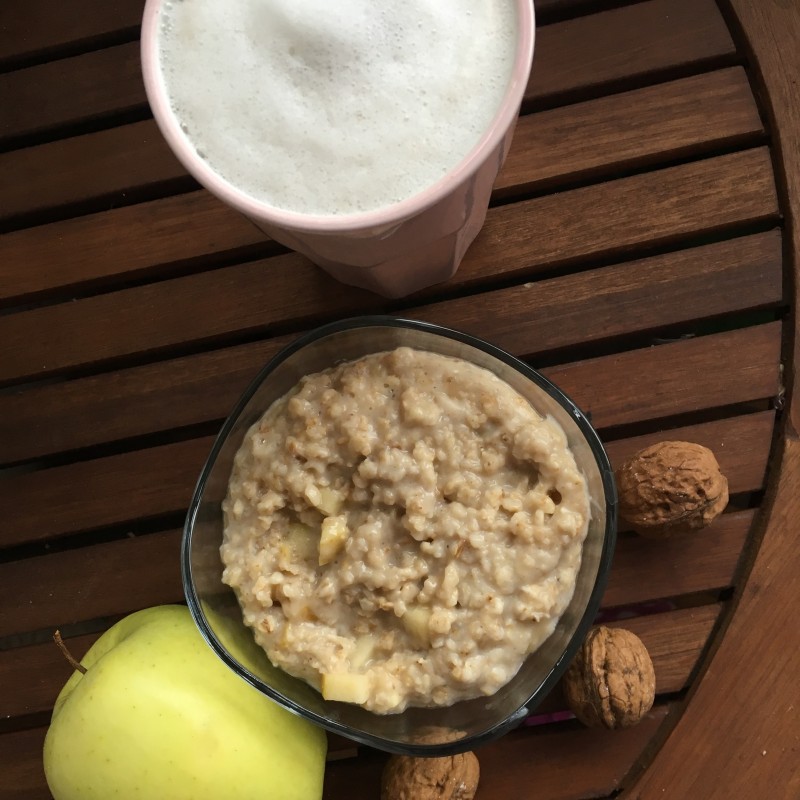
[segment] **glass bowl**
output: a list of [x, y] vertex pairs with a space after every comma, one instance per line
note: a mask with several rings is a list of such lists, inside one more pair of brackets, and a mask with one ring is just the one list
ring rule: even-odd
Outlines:
[[[475, 337], [427, 323], [377, 316], [348, 319], [324, 326], [304, 335], [269, 361], [243, 395], [224, 424], [200, 476], [187, 516], [181, 552], [183, 585], [190, 610], [205, 640], [233, 671], [280, 705], [335, 733], [388, 752], [419, 756], [440, 756], [466, 751], [505, 733], [529, 715], [553, 687], [569, 663], [596, 614], [608, 574], [616, 536], [616, 497], [611, 467], [598, 437], [584, 414], [554, 385], [520, 360]], [[580, 469], [587, 479], [591, 501], [591, 517], [574, 595], [551, 636], [526, 659], [516, 676], [495, 694], [437, 708], [410, 708], [400, 714], [380, 715], [351, 704], [328, 701], [308, 685], [272, 665], [243, 622], [235, 593], [221, 581], [222, 567], [219, 550], [223, 533], [222, 505], [235, 455], [248, 429], [274, 401], [290, 390], [304, 376], [369, 354], [394, 349], [400, 345], [465, 359], [491, 371], [523, 395], [541, 414], [553, 417], [563, 428]]]

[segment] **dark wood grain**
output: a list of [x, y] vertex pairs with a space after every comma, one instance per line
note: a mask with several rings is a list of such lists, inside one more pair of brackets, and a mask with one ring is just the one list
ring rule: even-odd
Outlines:
[[495, 186], [495, 197], [517, 196], [526, 190], [551, 188], [566, 180], [584, 180], [657, 163], [668, 158], [679, 158], [752, 140], [764, 131], [744, 70], [738, 67], [700, 75], [525, 116], [518, 122], [511, 151]]
[[[483, 294], [479, 305], [466, 298], [403, 310], [403, 314], [481, 335], [518, 356], [535, 356], [548, 350], [648, 330], [709, 316], [778, 305], [782, 298], [780, 233], [775, 231]], [[250, 344], [220, 352], [187, 357], [13, 393], [0, 394], [0, 464], [225, 417], [239, 393], [277, 344]], [[117, 348], [124, 336], [130, 349], [176, 344], [193, 334], [205, 338], [269, 322], [307, 322], [334, 313], [343, 315], [376, 309], [368, 294], [340, 292], [331, 280], [327, 297], [299, 291], [282, 293], [274, 284], [259, 279], [258, 266], [245, 266], [172, 281], [98, 300], [102, 313], [85, 313], [95, 329], [106, 329], [123, 320], [126, 328], [117, 335]], [[160, 312], [175, 323], [156, 327], [150, 323]], [[86, 338], [96, 354], [105, 344]], [[648, 303], [655, 292], [660, 303]], [[91, 427], [81, 423], [91, 417]]]
[[5, 0], [0, 6], [0, 67], [23, 58], [37, 57], [42, 59], [56, 56], [64, 46], [72, 50], [78, 47], [100, 46], [108, 37], [122, 33], [134, 33], [140, 24], [143, 7], [143, 0], [73, 0], [66, 2], [59, 0]]
[[[492, 273], [507, 279], [531, 275], [591, 258], [620, 256], [644, 245], [666, 245], [683, 235], [716, 232], [740, 223], [770, 220], [777, 212], [773, 180], [767, 150], [759, 148], [492, 209], [485, 225], [449, 286], [484, 284]], [[22, 253], [25, 252], [29, 269], [18, 278], [29, 286], [47, 273], [34, 269], [38, 260], [66, 252], [48, 282], [116, 263], [118, 272], [137, 266], [139, 272], [156, 266], [151, 263], [159, 252], [170, 263], [184, 263], [204, 249], [243, 248], [259, 240], [256, 229], [233, 212], [213, 204], [203, 192], [9, 234], [0, 239], [0, 266], [7, 255], [0, 293], [21, 291], [15, 275], [22, 273]], [[101, 296], [0, 317], [0, 382], [45, 375], [125, 351], [129, 326], [159, 319], [159, 327], [179, 333], [186, 322], [132, 296]], [[340, 288], [326, 291], [332, 282], [315, 270], [304, 273], [310, 278], [303, 293], [327, 300], [335, 309], [351, 291]], [[300, 276], [300, 256], [287, 256], [282, 263], [289, 285], [282, 294], [286, 301], [297, 296], [295, 280]], [[258, 272], [252, 277], [265, 283], [261, 291], [280, 292], [279, 268], [270, 264], [269, 281]], [[89, 235], [106, 249], [72, 255], [70, 246]], [[150, 300], [162, 287], [146, 287], [137, 291]], [[85, 323], [89, 314], [97, 321], [75, 326], [76, 318]], [[251, 272], [260, 270], [256, 263], [242, 269]], [[124, 320], [115, 313], [124, 305]], [[501, 247], [504, 257], [498, 261], [496, 254]], [[124, 234], [114, 238], [122, 223]], [[223, 317], [221, 309], [209, 318]], [[214, 278], [198, 276], [200, 283]], [[234, 281], [238, 273], [226, 273]]]
[[660, 429], [648, 434], [613, 441], [605, 444], [606, 451], [615, 469], [644, 447], [666, 440], [688, 441], [706, 446], [714, 452], [721, 470], [728, 480], [730, 493], [734, 494], [757, 491], [765, 486], [767, 469], [772, 442], [775, 414], [772, 410], [676, 428]]
[[[647, 647], [655, 667], [658, 693], [671, 693], [681, 691], [686, 685], [698, 659], [706, 644], [713, 625], [719, 613], [719, 605], [704, 606], [636, 617], [608, 624], [615, 626], [624, 626], [638, 635]], [[16, 675], [25, 674], [29, 679], [18, 691], [4, 700], [4, 713], [8, 716], [0, 725], [10, 731], [32, 717], [40, 718], [50, 713], [58, 693], [71, 673], [62, 653], [50, 642], [0, 652], [0, 685], [9, 685]], [[79, 661], [101, 634], [91, 634], [67, 639], [67, 644], [71, 652]], [[546, 707], [551, 710], [566, 708], [563, 699], [557, 691]], [[346, 750], [346, 740], [336, 739], [336, 754]]]
[[526, 105], [531, 106], [580, 93], [593, 94], [599, 86], [624, 83], [673, 72], [677, 69], [700, 69], [705, 65], [729, 62], [734, 58], [735, 48], [722, 16], [713, 0], [650, 0], [545, 27], [537, 36], [533, 67], [525, 98]]
[[[180, 601], [182, 594], [178, 564], [180, 530], [130, 538], [50, 555], [0, 564], [0, 636], [121, 614], [154, 604]], [[623, 537], [618, 549], [606, 604], [616, 605], [648, 599], [727, 585], [752, 516], [731, 516], [718, 526], [722, 538], [690, 538], [669, 551], [671, 561], [660, 564], [657, 558], [648, 557], [650, 544], [633, 537]], [[772, 413], [765, 413], [702, 424], [612, 443], [607, 450], [615, 468], [642, 445], [664, 438], [694, 441], [714, 448], [733, 494], [761, 490], [767, 466], [772, 420]], [[186, 481], [194, 481], [193, 463], [179, 464], [174, 458], [194, 454], [187, 448], [164, 459], [164, 448], [160, 452], [168, 473], [186, 472]], [[684, 547], [686, 574], [682, 582], [670, 583], [675, 577], [673, 565]], [[657, 572], [646, 577], [636, 572], [638, 552], [649, 558], [648, 565]], [[711, 558], [704, 558], [695, 573], [694, 557], [710, 545], [723, 548]], [[203, 457], [207, 440], [195, 444], [197, 460]], [[669, 571], [660, 577], [657, 570], [663, 567]], [[135, 533], [137, 524], [132, 523], [130, 532]], [[37, 579], [29, 581], [31, 570]], [[129, 473], [133, 485], [137, 477]], [[135, 594], [128, 588], [136, 584]]]
[[[641, 351], [630, 351], [616, 355], [544, 370], [544, 374], [576, 401], [589, 414], [595, 427], [603, 428], [746, 401], [758, 397], [776, 397], [780, 390], [781, 324], [774, 323], [756, 328], [740, 330], [666, 345], [651, 350], [646, 362]], [[742, 356], [739, 369], [734, 374], [719, 353], [732, 352]], [[602, 374], [602, 391], [596, 391], [597, 371]]]
[[167, 194], [180, 183], [192, 183], [183, 168], [172, 153], [152, 119], [108, 130], [15, 151], [0, 156], [0, 173], [6, 177], [0, 191], [0, 217], [14, 217], [55, 208], [67, 204], [80, 206], [90, 201], [108, 208], [133, 201], [145, 190]]
[[[504, 290], [483, 293], [480, 305], [471, 298], [455, 299], [402, 311], [404, 316], [432, 321], [483, 337], [517, 355], [535, 358], [539, 354], [581, 343], [598, 342], [626, 333], [652, 331], [664, 326], [746, 309], [773, 306], [781, 302], [779, 232], [771, 232], [730, 240], [551, 279], [530, 282]], [[654, 305], [650, 302], [655, 294], [660, 302]]]
[[[610, 0], [544, 0], [544, 15], [565, 20], [541, 28], [523, 118], [484, 230], [454, 281], [396, 305], [336, 285], [299, 256], [283, 254], [245, 221], [202, 192], [154, 200], [190, 186], [148, 120], [135, 39], [142, 0], [114, 3], [9, 0], [0, 10], [0, 67], [23, 66], [0, 77], [0, 142], [11, 150], [0, 158], [0, 212], [11, 227], [84, 214], [0, 237], [0, 452], [0, 464], [21, 464], [0, 475], [0, 548], [19, 544], [0, 564], [0, 638], [0, 683], [5, 701], [0, 739], [6, 791], [11, 797], [47, 797], [41, 765], [41, 724], [65, 675], [50, 646], [14, 647], [64, 623], [75, 634], [143, 606], [181, 600], [177, 523], [210, 442], [207, 437], [260, 364], [298, 331], [325, 319], [387, 308], [472, 331], [549, 367], [546, 372], [587, 409], [605, 436], [622, 436], [631, 424], [644, 435], [608, 443], [615, 465], [643, 445], [666, 437], [698, 441], [714, 448], [736, 496], [734, 508], [696, 536], [653, 543], [622, 532], [604, 603], [607, 610], [678, 597], [677, 610], [621, 621], [642, 636], [655, 658], [659, 693], [689, 692], [676, 707], [659, 706], [641, 727], [617, 734], [582, 731], [572, 722], [520, 730], [482, 751], [482, 800], [531, 796], [577, 800], [625, 791], [676, 722], [645, 778], [627, 797], [796, 797], [799, 697], [791, 659], [800, 646], [793, 614], [800, 570], [792, 535], [800, 488], [799, 401], [795, 396], [797, 279], [781, 274], [781, 248], [795, 270], [799, 251], [800, 127], [796, 99], [800, 8], [792, 0], [733, 1], [758, 60], [745, 64], [714, 0]], [[383, 757], [367, 752], [329, 764], [326, 798], [375, 797]], [[760, 410], [788, 389], [786, 451], [770, 454], [775, 412]], [[765, 134], [740, 63], [758, 83]], [[648, 349], [650, 339], [694, 332], [702, 336]], [[791, 300], [791, 322], [763, 324], [765, 308], [782, 316]], [[757, 502], [770, 475], [766, 509], [734, 510]], [[555, 692], [546, 708], [563, 707]]]
[[0, 297], [7, 299], [36, 294], [55, 287], [63, 289], [83, 283], [83, 289], [101, 287], [111, 278], [127, 280], [157, 275], [164, 277], [190, 263], [209, 265], [223, 257], [231, 259], [265, 251], [265, 236], [240, 214], [224, 206], [206, 191], [187, 194], [10, 233], [0, 237]]
[[[800, 560], [796, 545], [796, 518], [800, 510], [800, 443], [794, 438], [785, 442], [777, 490], [772, 498], [768, 527], [747, 580], [738, 595], [736, 611], [679, 722], [652, 763], [629, 795], [637, 800], [663, 797], [666, 790], [710, 799], [740, 796], [756, 796], [768, 787], [767, 796], [791, 800], [800, 793], [800, 775], [796, 768], [800, 742], [800, 725], [796, 712], [800, 698], [796, 674], [796, 656], [800, 642], [800, 632], [796, 623], [795, 600], [800, 589]], [[723, 763], [731, 765], [730, 757], [736, 758], [734, 774], [716, 771]], [[725, 731], [723, 741], [718, 732]]]
[[[752, 141], [764, 131], [743, 69], [732, 68], [520, 118], [506, 166], [498, 179], [496, 196], [505, 198], [534, 189], [550, 188], [568, 180], [594, 178], [627, 169]], [[0, 187], [0, 217], [11, 217], [89, 203], [129, 202], [144, 191], [165, 191], [187, 173], [172, 155], [154, 122], [150, 120], [0, 155], [0, 171], [7, 179]]]
[[[542, 371], [591, 415], [594, 426], [602, 428], [774, 396], [778, 393], [781, 324], [771, 324], [598, 358]], [[1, 483], [0, 514], [4, 521], [0, 544], [8, 545], [45, 540], [72, 533], [181, 511], [187, 507], [193, 486], [211, 446], [211, 439], [199, 439], [9, 476]], [[743, 366], [734, 374], [717, 358], [720, 351], [737, 352]]]
[[491, 257], [496, 276], [507, 279], [528, 272], [531, 265], [567, 267], [588, 258], [610, 258], [633, 251], [640, 246], [672, 243], [686, 235], [730, 230], [734, 225], [772, 219], [777, 206], [768, 149], [756, 149], [640, 174], [619, 180], [521, 202], [509, 207], [523, 218], [497, 214], [477, 238], [457, 274], [459, 281], [467, 283], [485, 282], [484, 266]]
[[[583, 800], [594, 797], [604, 797], [616, 789], [621, 778], [631, 767], [666, 716], [667, 709], [662, 706], [653, 709], [638, 727], [615, 732], [612, 736], [608, 732], [579, 729], [570, 724], [550, 727], [544, 732], [533, 728], [517, 730], [498, 741], [477, 750], [481, 768], [481, 778], [478, 799], [483, 800], [505, 800], [532, 796], [533, 784], [536, 796], [550, 800]], [[375, 800], [385, 755], [368, 754], [354, 762], [336, 762], [328, 766], [323, 800]], [[576, 754], [580, 754], [580, 767], [576, 767]]]
[[[67, 533], [119, 524], [132, 524], [136, 520], [182, 511], [188, 507], [194, 485], [213, 442], [213, 436], [136, 451], [100, 459], [79, 462], [62, 467], [10, 476], [2, 483], [3, 491], [0, 500], [0, 514], [11, 512], [15, 505], [18, 509], [17, 515], [7, 520], [2, 537], [2, 545], [44, 540]], [[22, 508], [21, 498], [29, 498], [37, 506]]]
[[[800, 796], [800, 772], [797, 767], [800, 750], [800, 685], [797, 680], [797, 654], [800, 650], [800, 627], [797, 623], [796, 599], [800, 590], [800, 552], [797, 547], [797, 518], [800, 513], [800, 396], [798, 392], [798, 331], [796, 316], [791, 339], [792, 357], [788, 379], [790, 392], [781, 451], [775, 455], [775, 478], [761, 535], [747, 554], [743, 574], [747, 577], [734, 601], [734, 613], [683, 714], [653, 762], [628, 795], [633, 800], [647, 800], [688, 794], [708, 800], [741, 796], [760, 796], [789, 800]], [[796, 43], [800, 37], [800, 7], [788, 0], [753, 3], [731, 0], [730, 6], [755, 57], [757, 77], [774, 130], [781, 175], [782, 199], [787, 222], [787, 268], [791, 275], [796, 309], [800, 266], [800, 112], [796, 101], [800, 61]]]
[[622, 627], [635, 633], [644, 643], [652, 659], [656, 672], [656, 694], [679, 692], [685, 688], [721, 612], [721, 604], [712, 604], [707, 606], [692, 607], [668, 612], [628, 618], [619, 621], [607, 623], [610, 627]]
[[[537, 31], [534, 76], [528, 91], [528, 101], [533, 105], [539, 97], [553, 103], [553, 95], [602, 94], [621, 80], [641, 83], [684, 70], [698, 69], [730, 59], [734, 51], [719, 14], [712, 3], [705, 0], [695, 8], [684, 2], [664, 11], [668, 0], [657, 0], [603, 14], [594, 14], [581, 20], [549, 26]], [[0, 120], [0, 141], [101, 120], [111, 121], [115, 115], [132, 111], [146, 113], [146, 99], [140, 72], [138, 42], [132, 42], [0, 76], [0, 105], [17, 110]]]
[[728, 478], [728, 487], [731, 494], [756, 491], [766, 485], [766, 477], [775, 419], [775, 411], [762, 411], [757, 413], [677, 428], [662, 429], [640, 436], [635, 436], [606, 444], [606, 450], [613, 466], [617, 468], [643, 448], [667, 439], [701, 444], [713, 451], [722, 472]]
[[536, 16], [537, 25], [547, 24], [552, 17], [584, 13], [591, 11], [596, 12], [616, 7], [620, 4], [620, 0], [535, 0], [534, 4]]
[[753, 524], [754, 511], [749, 510], [723, 514], [698, 535], [677, 537], [657, 542], [630, 534], [618, 543], [606, 592], [603, 599], [604, 606], [621, 606], [709, 590], [717, 590], [733, 585], [742, 549]]
[[[0, 607], [0, 636], [7, 637], [24, 632], [62, 627], [100, 618], [120, 616], [150, 606], [184, 601], [179, 569], [180, 529], [126, 539], [0, 565], [0, 596], [5, 601]], [[618, 541], [603, 607], [618, 607], [732, 586], [743, 545], [752, 524], [754, 511], [745, 511], [722, 515], [702, 536], [686, 537], [674, 542], [656, 543], [628, 534]], [[31, 580], [32, 569], [37, 577], [33, 586]]]
[[[647, 739], [654, 733], [667, 714], [667, 707], [655, 707], [639, 727], [612, 736], [605, 732], [583, 730], [571, 725], [554, 726], [545, 732], [536, 729], [518, 730], [498, 742], [481, 749], [479, 753], [482, 771], [480, 800], [504, 800], [527, 789], [531, 765], [535, 766], [538, 783], [548, 800], [579, 800], [614, 788], [616, 777], [626, 772], [641, 752]], [[49, 797], [40, 759], [46, 728], [35, 728], [29, 731], [0, 735], [0, 744], [7, 766], [4, 773], [5, 787], [4, 798], [11, 800], [44, 800]], [[334, 761], [328, 764], [323, 800], [375, 800], [379, 792], [380, 772], [386, 756], [370, 754], [357, 760]], [[584, 770], [568, 769], [576, 751], [585, 753]]]
[[52, 797], [47, 788], [43, 769], [42, 752], [46, 730], [45, 728], [36, 728], [18, 733], [0, 735], [0, 746], [4, 755], [5, 793], [14, 800], [47, 800]]
[[0, 107], [14, 109], [14, 114], [3, 114], [0, 118], [0, 143], [8, 143], [10, 139], [24, 144], [24, 137], [50, 131], [55, 128], [108, 120], [112, 116], [133, 112], [146, 113], [146, 98], [141, 73], [138, 41], [90, 52], [70, 58], [46, 63], [0, 75]]

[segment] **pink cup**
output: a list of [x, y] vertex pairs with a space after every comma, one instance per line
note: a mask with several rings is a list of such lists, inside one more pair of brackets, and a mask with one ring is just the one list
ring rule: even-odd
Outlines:
[[157, 124], [174, 153], [197, 181], [230, 206], [241, 212], [273, 239], [302, 253], [341, 282], [368, 289], [390, 298], [400, 297], [450, 278], [455, 273], [465, 253], [484, 223], [492, 187], [509, 149], [532, 62], [535, 26], [532, 0], [515, 0], [518, 24], [517, 49], [511, 79], [498, 112], [474, 149], [451, 171], [427, 189], [396, 204], [368, 212], [333, 216], [308, 215], [285, 211], [254, 200], [220, 177], [197, 155], [171, 110], [159, 64], [156, 37], [163, 0], [147, 0], [142, 24], [141, 57], [146, 92]]

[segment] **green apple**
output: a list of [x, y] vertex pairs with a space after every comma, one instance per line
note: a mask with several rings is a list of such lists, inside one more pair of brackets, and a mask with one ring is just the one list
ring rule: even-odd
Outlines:
[[134, 613], [116, 624], [95, 643], [82, 661], [87, 673], [75, 671], [58, 696], [44, 746], [44, 765], [48, 784], [56, 800], [220, 800], [224, 798], [271, 800], [320, 800], [326, 757], [326, 736], [321, 729], [281, 708], [233, 673], [203, 640], [185, 606], [162, 606]]

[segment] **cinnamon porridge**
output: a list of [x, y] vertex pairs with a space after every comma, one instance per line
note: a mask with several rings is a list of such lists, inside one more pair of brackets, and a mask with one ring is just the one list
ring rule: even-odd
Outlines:
[[376, 713], [397, 713], [409, 706], [441, 706], [495, 692], [514, 676], [527, 656], [550, 635], [573, 594], [589, 517], [588, 489], [558, 424], [538, 414], [522, 396], [490, 372], [462, 360], [400, 347], [307, 376], [250, 428], [236, 456], [224, 504], [223, 580], [235, 590], [247, 625], [275, 665], [313, 685], [328, 699], [356, 703]]

